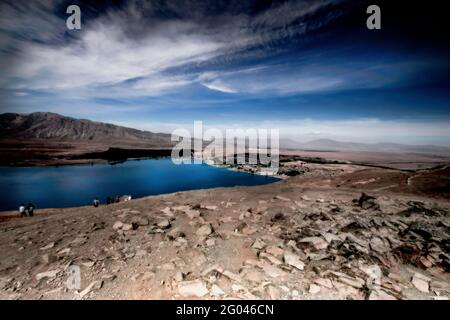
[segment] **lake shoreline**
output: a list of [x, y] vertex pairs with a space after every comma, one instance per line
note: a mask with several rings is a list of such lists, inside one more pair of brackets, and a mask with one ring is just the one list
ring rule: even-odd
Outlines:
[[[152, 195], [148, 195], [140, 197], [133, 198], [127, 201], [121, 201], [116, 203], [112, 203], [108, 205], [104, 203], [99, 204], [99, 208], [106, 208], [110, 207], [113, 208], [117, 206], [131, 205], [137, 201], [143, 201], [154, 198], [172, 197], [172, 196], [184, 194], [194, 192], [215, 191], [219, 189], [226, 189], [233, 190], [241, 188], [256, 188], [262, 186], [278, 183], [284, 181], [284, 179], [279, 179], [270, 183], [255, 185], [240, 185], [225, 187], [227, 186], [220, 186], [211, 188], [195, 189], [177, 191]], [[6, 210], [0, 211], [0, 223], [4, 220], [13, 218], [22, 219], [28, 219], [36, 217], [41, 217], [49, 215], [61, 213], [61, 211], [73, 211], [93, 208], [93, 204], [86, 204], [86, 205], [66, 207], [59, 207], [39, 208], [35, 209], [33, 217], [29, 217], [21, 218], [17, 210]]]
[[134, 199], [183, 191], [200, 190], [222, 187], [249, 186], [265, 184], [280, 181], [277, 177], [261, 176], [214, 166], [204, 162], [200, 165], [193, 164], [175, 165], [168, 156], [159, 158], [153, 158], [129, 160], [114, 164], [98, 164], [94, 165], [82, 164], [75, 166], [53, 167], [1, 167], [2, 176], [0, 181], [2, 185], [8, 186], [6, 193], [2, 193], [2, 212], [14, 211], [22, 203], [33, 203], [36, 208], [62, 208], [77, 207], [88, 205], [97, 197], [101, 203], [106, 203], [106, 198], [127, 195], [131, 195]]

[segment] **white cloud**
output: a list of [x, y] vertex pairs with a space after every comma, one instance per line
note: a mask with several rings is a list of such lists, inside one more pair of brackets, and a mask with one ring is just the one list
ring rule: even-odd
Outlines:
[[[287, 37], [293, 32], [305, 32], [300, 28], [287, 26], [298, 18], [314, 12], [321, 7], [334, 1], [330, 0], [317, 2], [313, 4], [302, 2], [290, 2], [266, 11], [254, 18], [244, 14], [235, 15], [228, 13], [218, 14], [214, 18], [197, 16], [192, 11], [178, 13], [189, 18], [164, 20], [157, 17], [158, 4], [132, 1], [122, 10], [109, 11], [87, 24], [83, 24], [81, 30], [70, 32], [73, 37], [70, 41], [63, 37], [66, 31], [64, 19], [53, 14], [57, 1], [48, 0], [38, 4], [22, 0], [15, 6], [5, 4], [1, 6], [2, 16], [0, 28], [8, 33], [26, 34], [25, 39], [10, 38], [8, 42], [17, 49], [15, 66], [7, 71], [2, 80], [2, 85], [14, 89], [22, 90], [26, 89], [52, 92], [77, 89], [79, 94], [90, 94], [96, 96], [103, 93], [101, 87], [109, 87], [113, 94], [134, 95], [155, 95], [168, 92], [197, 81], [194, 75], [181, 73], [168, 75], [168, 71], [187, 64], [194, 66], [220, 57], [225, 62], [229, 57], [252, 46], [264, 46], [279, 38]], [[213, 79], [208, 82], [200, 82], [205, 86], [213, 90], [229, 93], [240, 91], [220, 79]], [[173, 9], [180, 6], [192, 9], [189, 3], [179, 3], [174, 7], [170, 1], [166, 4]], [[12, 57], [0, 57], [3, 63]], [[127, 80], [139, 79], [130, 85]], [[315, 84], [301, 83], [307, 87]], [[3, 34], [1, 38], [2, 43], [6, 41]]]
[[28, 95], [29, 93], [22, 91], [17, 91], [13, 93], [15, 94], [14, 95], [19, 97], [23, 97]]
[[203, 83], [201, 84], [209, 89], [225, 93], [237, 93], [237, 90], [231, 88], [226, 85], [224, 85], [220, 80], [216, 80], [208, 83]]
[[220, 72], [206, 72], [198, 76], [198, 80], [205, 86], [211, 89], [228, 93], [260, 94], [283, 95], [344, 90], [349, 89], [372, 89], [395, 86], [418, 78], [423, 72], [432, 66], [426, 61], [411, 60], [394, 62], [388, 64], [375, 61], [371, 64], [358, 65], [361, 61], [353, 61], [354, 66], [348, 66], [349, 62], [333, 63], [326, 61], [317, 64], [317, 57], [303, 57], [300, 64], [296, 61], [289, 61], [277, 64], [263, 64], [256, 67], [231, 70]]
[[[221, 44], [209, 39], [194, 35], [183, 35], [179, 36], [175, 33], [150, 35], [137, 43], [129, 39], [115, 26], [100, 25], [95, 29], [86, 31], [80, 40], [63, 47], [54, 48], [45, 45], [30, 43], [24, 49], [26, 57], [16, 69], [16, 76], [27, 80], [17, 86], [43, 90], [64, 89], [104, 85], [113, 85], [130, 79], [150, 77], [157, 78], [164, 70], [190, 62], [202, 61], [221, 47]], [[169, 78], [165, 77], [165, 87], [169, 86]], [[183, 29], [183, 25], [178, 25], [175, 29]], [[140, 86], [139, 90], [144, 90], [146, 86]], [[174, 85], [178, 86], [179, 82], [175, 80]]]

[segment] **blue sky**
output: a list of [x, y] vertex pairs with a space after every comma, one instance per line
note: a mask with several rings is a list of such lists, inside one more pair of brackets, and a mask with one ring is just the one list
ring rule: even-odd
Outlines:
[[[5, 1], [0, 4], [0, 66], [3, 71], [0, 80], [1, 112], [22, 112], [49, 111], [71, 116], [115, 123], [152, 131], [169, 132], [180, 127], [191, 128], [194, 120], [202, 120], [207, 127], [251, 127], [280, 128], [282, 136], [302, 141], [324, 138], [348, 141], [375, 142], [383, 141], [416, 144], [450, 144], [449, 47], [445, 39], [444, 22], [428, 8], [407, 9], [378, 1], [382, 14], [382, 30], [368, 30], [365, 25], [367, 1], [129, 1], [99, 2], [95, 5], [74, 1], [45, 0], [41, 1]], [[65, 8], [72, 3], [78, 3], [82, 12], [82, 30], [68, 31], [65, 26]]]

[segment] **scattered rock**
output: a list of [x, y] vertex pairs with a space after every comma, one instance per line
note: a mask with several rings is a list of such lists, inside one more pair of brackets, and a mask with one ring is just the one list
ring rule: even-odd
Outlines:
[[411, 223], [407, 231], [411, 231], [421, 236], [426, 240], [430, 239], [432, 236], [432, 231], [429, 225], [425, 223], [417, 221], [415, 221]]
[[54, 244], [56, 243], [53, 242], [49, 243], [49, 244], [45, 246], [40, 248], [40, 250], [47, 250], [52, 248], [56, 245]]
[[291, 199], [289, 199], [289, 198], [278, 195], [274, 198], [276, 199], [284, 201], [291, 201]]
[[41, 256], [41, 261], [45, 264], [50, 264], [56, 261], [57, 261], [57, 257], [51, 254], [45, 254]]
[[[129, 224], [124, 223], [122, 226], [121, 230], [126, 231], [128, 231], [133, 230], [137, 228], [137, 225]], [[134, 227], [135, 225], [136, 227], [136, 228]]]
[[187, 216], [191, 219], [197, 218], [200, 217], [200, 211], [196, 210], [193, 210], [189, 209], [185, 211], [184, 211]]
[[317, 280], [316, 278], [314, 282], [319, 285], [326, 288], [331, 289], [333, 288], [333, 284], [332, 284], [331, 280], [324, 278], [318, 278]]
[[249, 281], [252, 282], [257, 283], [261, 283], [264, 279], [264, 275], [259, 271], [252, 268], [244, 271], [244, 278]]
[[214, 271], [215, 271], [219, 273], [223, 273], [224, 270], [218, 265], [216, 264], [209, 267], [202, 271], [201, 275], [203, 276], [207, 276], [208, 275]]
[[145, 256], [149, 253], [148, 250], [146, 250], [140, 249], [136, 251], [136, 255], [137, 257], [141, 257]]
[[174, 280], [178, 282], [180, 282], [184, 280], [184, 274], [182, 272], [178, 271], [174, 276]]
[[328, 244], [323, 238], [319, 237], [308, 237], [300, 240], [298, 241], [301, 243], [309, 243], [317, 250], [322, 250], [327, 248], [328, 246]]
[[340, 242], [341, 240], [338, 236], [331, 233], [322, 233], [323, 238], [324, 236], [325, 241], [329, 242], [327, 243], [333, 243], [331, 242], [336, 241]]
[[171, 215], [172, 213], [172, 211], [170, 207], [167, 207], [165, 208], [160, 211], [167, 215]]
[[213, 229], [211, 225], [212, 224], [204, 224], [196, 231], [196, 235], [201, 236], [207, 236], [213, 233]]
[[242, 229], [242, 233], [246, 235], [251, 235], [257, 232], [258, 230], [258, 229], [253, 227], [247, 226]]
[[101, 276], [102, 280], [110, 282], [117, 278], [117, 276], [113, 274], [105, 274], [107, 275], [103, 275], [102, 278]]
[[85, 261], [80, 263], [82, 264], [82, 265], [88, 268], [91, 268], [93, 265], [94, 267], [95, 261]]
[[202, 280], [196, 279], [198, 280], [189, 281], [185, 281], [178, 283], [178, 290], [179, 294], [185, 297], [202, 297], [208, 294], [210, 292], [209, 291], [206, 286]]
[[39, 281], [42, 279], [49, 278], [53, 278], [57, 276], [57, 274], [61, 271], [58, 269], [54, 269], [56, 270], [52, 270], [44, 272], [38, 273], [36, 276], [36, 280]]
[[72, 248], [65, 248], [57, 252], [58, 255], [62, 255], [70, 253], [71, 249]]
[[188, 244], [188, 241], [183, 237], [180, 237], [176, 238], [173, 245], [176, 247], [182, 247]]
[[139, 226], [145, 226], [149, 225], [149, 220], [147, 218], [139, 216], [132, 217], [131, 224], [137, 224]]
[[113, 228], [114, 230], [118, 230], [122, 229], [123, 225], [124, 224], [120, 221], [116, 221], [113, 225]]
[[430, 278], [427, 277], [419, 273], [415, 273], [412, 278], [412, 283], [416, 288], [418, 290], [424, 293], [428, 293], [429, 291], [429, 284]]
[[238, 293], [247, 293], [248, 291], [248, 289], [242, 285], [241, 284], [233, 283], [231, 286], [233, 292]]
[[142, 276], [141, 280], [144, 281], [154, 278], [157, 275], [154, 272], [150, 271], [146, 271]]
[[82, 298], [86, 296], [88, 294], [94, 290], [98, 290], [101, 289], [102, 285], [103, 285], [103, 281], [94, 281], [90, 283], [84, 290], [80, 292], [80, 298]]
[[211, 296], [215, 296], [216, 297], [225, 295], [225, 293], [218, 285], [214, 284], [213, 286], [212, 284], [211, 290], [210, 292]]
[[181, 229], [178, 228], [173, 228], [173, 229], [166, 233], [166, 235], [169, 239], [170, 240], [174, 240], [181, 237], [182, 238], [186, 237], [185, 236], [185, 233], [179, 230]]
[[264, 241], [258, 238], [253, 242], [252, 247], [253, 248], [259, 250], [260, 250], [264, 249], [266, 245]]
[[370, 196], [364, 193], [362, 193], [360, 197], [357, 201], [359, 207], [366, 210], [370, 209], [375, 210], [379, 210], [380, 208], [379, 204], [376, 202], [376, 198], [372, 196]]
[[296, 268], [299, 270], [303, 270], [305, 266], [305, 264], [300, 260], [299, 256], [291, 252], [287, 251], [285, 252], [284, 253], [284, 261], [286, 264]]
[[283, 249], [276, 246], [268, 246], [265, 248], [265, 252], [270, 254], [278, 258], [282, 258], [283, 256], [284, 251]]
[[347, 275], [343, 274], [344, 275], [339, 276], [338, 280], [341, 282], [350, 286], [358, 289], [363, 288], [364, 284], [365, 286], [365, 281], [361, 279], [357, 278], [353, 278]]
[[384, 242], [381, 238], [377, 237], [372, 237], [370, 241], [370, 248], [375, 251], [379, 253], [384, 253], [389, 251], [390, 249], [389, 244]]
[[271, 285], [267, 288], [269, 296], [271, 300], [279, 300], [281, 297], [281, 291], [277, 288], [274, 286]]
[[158, 268], [162, 270], [175, 270], [176, 267], [173, 262], [167, 262], [169, 263], [165, 263], [159, 266]]
[[105, 223], [101, 221], [102, 222], [93, 222], [91, 225], [91, 232], [98, 231], [96, 230], [101, 230], [105, 228]]
[[169, 220], [167, 219], [165, 219], [157, 223], [157, 226], [162, 229], [167, 229], [171, 227], [171, 224]]
[[260, 258], [264, 258], [271, 262], [272, 264], [277, 265], [282, 265], [283, 263], [283, 262], [272, 255], [265, 252], [261, 252], [259, 255]]
[[226, 270], [222, 272], [223, 275], [228, 278], [236, 282], [242, 282], [242, 278], [238, 275], [228, 270]]
[[380, 289], [378, 290], [372, 290], [368, 298], [368, 300], [397, 300], [397, 298], [391, 295]]
[[243, 229], [247, 227], [247, 224], [244, 222], [239, 223], [234, 229], [234, 232], [239, 233], [241, 233]]
[[74, 240], [70, 242], [70, 245], [74, 247], [78, 247], [81, 246], [87, 242], [88, 238], [89, 237], [83, 236], [79, 236], [74, 239]]
[[211, 247], [215, 246], [216, 242], [214, 238], [210, 238], [205, 241], [206, 246]]
[[425, 204], [421, 202], [417, 201], [409, 201], [408, 203], [409, 207], [405, 210], [402, 211], [397, 214], [402, 215], [409, 217], [413, 214], [417, 214], [421, 215], [432, 216], [432, 217], [441, 215], [441, 213], [429, 208], [427, 208]]
[[433, 261], [427, 257], [420, 257], [419, 260], [420, 264], [426, 269], [427, 268], [431, 268], [433, 265]]
[[272, 216], [271, 221], [274, 222], [279, 222], [284, 220], [285, 218], [284, 214], [280, 212], [276, 213]]
[[285, 274], [285, 272], [279, 268], [274, 266], [270, 264], [265, 264], [261, 266], [263, 270], [269, 277], [276, 278], [278, 278], [284, 276]]
[[309, 289], [309, 293], [311, 294], [315, 294], [319, 293], [321, 289], [320, 286], [319, 286], [315, 284], [310, 284]]

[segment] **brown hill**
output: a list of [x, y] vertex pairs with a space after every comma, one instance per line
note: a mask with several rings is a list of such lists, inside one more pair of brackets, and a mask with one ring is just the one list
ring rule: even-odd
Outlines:
[[95, 122], [89, 120], [72, 118], [53, 113], [43, 112], [37, 112], [28, 114], [6, 113], [0, 115], [0, 139], [18, 139], [31, 140], [35, 139], [54, 140], [73, 142], [108, 142], [117, 140], [124, 141], [137, 142], [136, 141], [149, 143], [156, 146], [170, 145], [170, 134], [153, 133], [106, 123]]
[[146, 157], [149, 149], [170, 149], [173, 145], [170, 134], [148, 132], [106, 123], [95, 122], [89, 120], [72, 118], [53, 113], [37, 112], [29, 114], [6, 113], [0, 115], [0, 165], [45, 165], [68, 164], [104, 161], [100, 159], [78, 159], [79, 155], [100, 152], [105, 152], [111, 148], [142, 150]]

